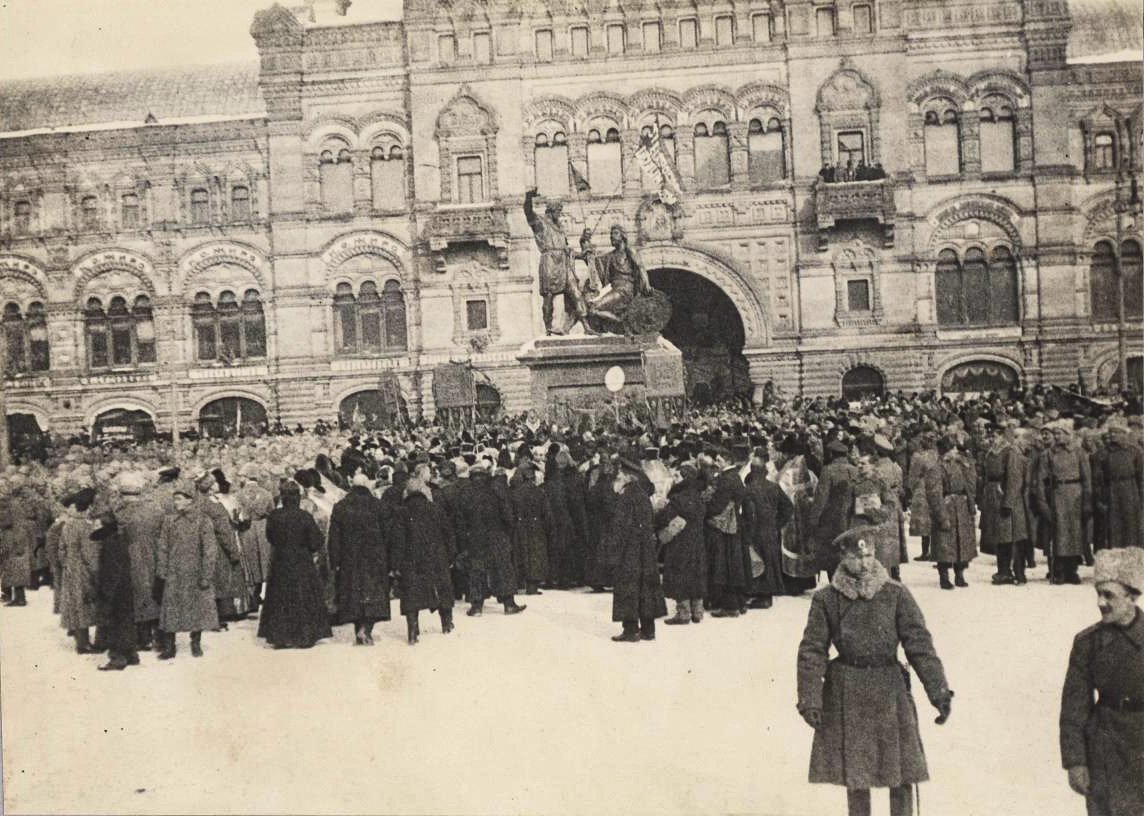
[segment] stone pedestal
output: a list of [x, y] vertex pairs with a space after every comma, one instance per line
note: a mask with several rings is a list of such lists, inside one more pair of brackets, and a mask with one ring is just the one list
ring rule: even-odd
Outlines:
[[685, 392], [682, 353], [663, 337], [645, 338], [629, 338], [613, 335], [596, 336], [554, 337], [537, 338], [522, 347], [517, 359], [530, 370], [532, 407], [546, 417], [558, 406], [573, 410], [591, 410], [607, 405], [614, 397], [604, 386], [605, 373], [614, 366], [623, 368], [626, 383], [618, 396], [622, 400], [633, 399], [682, 397]]

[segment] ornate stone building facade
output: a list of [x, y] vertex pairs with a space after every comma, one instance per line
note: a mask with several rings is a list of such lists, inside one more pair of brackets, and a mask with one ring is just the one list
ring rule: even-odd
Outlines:
[[[290, 424], [328, 417], [394, 377], [412, 413], [433, 414], [432, 369], [450, 360], [471, 360], [506, 410], [528, 408], [528, 371], [516, 363], [519, 348], [541, 330], [535, 275], [537, 253], [520, 207], [527, 187], [565, 200], [569, 236], [594, 227], [601, 250], [612, 222], [626, 226], [656, 284], [681, 296], [668, 334], [692, 361], [693, 386], [705, 378], [701, 342], [713, 342], [758, 384], [771, 380], [790, 393], [835, 394], [873, 388], [971, 390], [1008, 383], [1108, 382], [1116, 369], [1118, 255], [1126, 274], [1126, 309], [1134, 338], [1141, 331], [1140, 224], [1122, 205], [1141, 166], [1141, 64], [1138, 58], [1069, 57], [1070, 12], [1066, 0], [746, 0], [631, 2], [612, 0], [406, 0], [403, 21], [359, 21], [344, 3], [314, 1], [298, 8], [270, 7], [252, 21], [259, 65], [10, 83], [0, 89], [0, 290], [4, 311], [6, 408], [63, 431], [91, 426], [110, 410], [140, 410], [163, 428], [214, 419], [227, 398]], [[677, 167], [685, 197], [675, 207], [661, 203], [635, 157], [641, 137], [655, 134]], [[592, 187], [576, 194], [569, 163]]]

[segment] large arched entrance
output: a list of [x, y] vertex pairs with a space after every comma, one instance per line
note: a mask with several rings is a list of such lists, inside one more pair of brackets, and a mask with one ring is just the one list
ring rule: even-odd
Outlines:
[[751, 394], [751, 387], [747, 362], [743, 354], [745, 334], [742, 318], [734, 303], [720, 287], [706, 278], [684, 269], [672, 268], [649, 269], [649, 276], [652, 286], [666, 293], [672, 302], [672, 317], [661, 334], [680, 350], [684, 359], [687, 394], [696, 403], [703, 404]]
[[877, 397], [883, 394], [885, 386], [881, 372], [870, 366], [860, 365], [850, 369], [843, 374], [841, 382], [841, 396], [849, 401], [859, 401], [868, 397]]
[[146, 410], [123, 407], [117, 407], [105, 411], [97, 415], [93, 421], [91, 433], [94, 441], [147, 441], [154, 437], [156, 430], [154, 419]]
[[1019, 373], [1010, 365], [992, 360], [970, 360], [951, 367], [943, 374], [941, 381], [941, 393], [946, 394], [957, 394], [970, 395], [992, 393], [1006, 396], [1020, 387]]
[[43, 461], [46, 456], [49, 439], [46, 429], [42, 428], [36, 415], [15, 411], [7, 415], [7, 425], [10, 455], [13, 462], [19, 464], [31, 461]]
[[258, 436], [266, 433], [268, 429], [266, 409], [257, 401], [244, 397], [231, 396], [214, 400], [203, 406], [199, 413], [199, 431], [201, 436], [212, 438], [224, 438], [236, 436]]

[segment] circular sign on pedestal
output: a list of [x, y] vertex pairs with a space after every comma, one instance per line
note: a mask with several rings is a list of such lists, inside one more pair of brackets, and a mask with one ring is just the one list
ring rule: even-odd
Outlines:
[[623, 369], [619, 366], [612, 366], [605, 374], [604, 383], [606, 388], [613, 393], [618, 393], [623, 387], [625, 383], [625, 375]]

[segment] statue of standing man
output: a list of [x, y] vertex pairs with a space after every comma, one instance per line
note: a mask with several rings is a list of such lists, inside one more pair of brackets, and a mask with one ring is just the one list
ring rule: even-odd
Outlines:
[[[547, 335], [565, 334], [578, 322], [583, 322], [588, 310], [573, 270], [573, 255], [560, 221], [563, 209], [562, 202], [550, 199], [546, 204], [544, 213], [537, 213], [534, 207], [534, 200], [537, 194], [536, 188], [531, 188], [525, 193], [524, 210], [526, 219], [534, 234], [537, 246], [540, 251], [539, 279], [540, 291], [543, 300], [542, 313]], [[554, 311], [554, 300], [557, 295], [563, 295], [564, 309], [566, 317], [564, 325], [558, 329], [553, 325]]]

